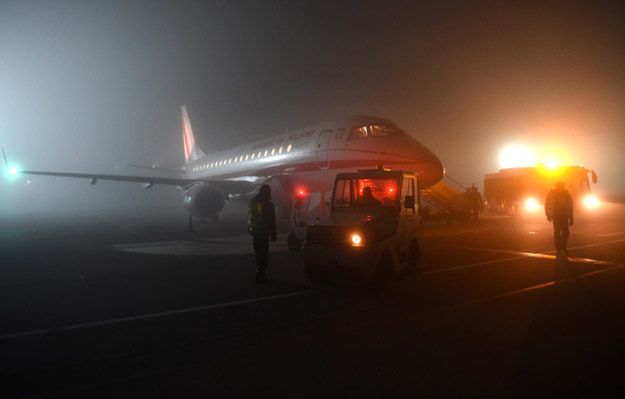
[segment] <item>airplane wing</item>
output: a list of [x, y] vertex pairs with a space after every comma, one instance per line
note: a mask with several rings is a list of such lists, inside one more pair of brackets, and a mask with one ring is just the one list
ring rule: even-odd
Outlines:
[[90, 179], [93, 186], [99, 180], [118, 181], [143, 183], [146, 187], [150, 187], [154, 184], [171, 185], [181, 187], [186, 187], [198, 183], [202, 183], [210, 185], [225, 193], [232, 194], [246, 194], [256, 189], [253, 183], [247, 181], [233, 180], [192, 179], [177, 177], [170, 178], [168, 177], [156, 177], [123, 175], [118, 175], [87, 173], [54, 172], [48, 171], [37, 171], [21, 170], [20, 173], [24, 174], [76, 178]]
[[127, 164], [127, 166], [134, 168], [150, 170], [155, 171], [162, 171], [169, 172], [180, 173], [183, 171], [180, 169], [176, 169], [166, 168], [155, 165], [151, 165], [131, 164]]

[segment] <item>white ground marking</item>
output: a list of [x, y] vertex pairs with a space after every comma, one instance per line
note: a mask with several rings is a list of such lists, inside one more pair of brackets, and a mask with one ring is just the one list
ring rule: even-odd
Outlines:
[[[247, 254], [253, 254], [251, 235], [244, 236], [235, 236], [220, 238], [208, 238], [197, 241], [161, 241], [127, 244], [117, 244], [110, 246], [114, 249], [119, 251], [157, 255], [203, 256], [208, 255], [217, 256]], [[270, 243], [270, 250], [284, 250], [287, 248], [286, 239]]]
[[[455, 246], [451, 245], [446, 247], [451, 247], [465, 249], [488, 252], [516, 255], [511, 257], [469, 264], [456, 266], [448, 268], [427, 271], [421, 274], [435, 274], [453, 271], [470, 268], [516, 260], [528, 257], [554, 260], [558, 257], [549, 253], [540, 253], [504, 250], [465, 246]], [[625, 265], [617, 262], [584, 258], [568, 257], [566, 261], [573, 263], [583, 263], [616, 267], [624, 267]], [[625, 238], [618, 240], [613, 240], [605, 242], [578, 246], [569, 249], [572, 250], [581, 249], [616, 243], [625, 242]]]
[[621, 232], [609, 233], [602, 234], [598, 234], [597, 237], [612, 237], [621, 235], [625, 235], [625, 231]]
[[139, 315], [99, 321], [63, 326], [52, 328], [26, 331], [22, 332], [0, 335], [0, 341], [16, 338], [62, 332], [87, 328], [118, 324], [134, 321], [164, 317], [189, 313], [229, 307], [247, 304], [287, 298], [325, 291], [327, 288], [309, 290], [263, 297], [214, 304], [161, 312], [151, 313]]
[[576, 280], [614, 271], [620, 269], [625, 268], [625, 264], [616, 264], [612, 267], [593, 271], [574, 276], [568, 277], [558, 280], [539, 284], [511, 291], [501, 294], [466, 302], [458, 305], [458, 307], [469, 306], [476, 304], [483, 303], [523, 294], [530, 292], [552, 287], [565, 282]]

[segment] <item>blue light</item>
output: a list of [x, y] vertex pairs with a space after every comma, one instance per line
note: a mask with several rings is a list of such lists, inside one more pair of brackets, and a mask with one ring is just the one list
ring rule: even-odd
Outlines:
[[16, 180], [19, 176], [20, 175], [18, 166], [13, 165], [9, 165], [4, 168], [4, 173], [5, 177], [9, 180]]

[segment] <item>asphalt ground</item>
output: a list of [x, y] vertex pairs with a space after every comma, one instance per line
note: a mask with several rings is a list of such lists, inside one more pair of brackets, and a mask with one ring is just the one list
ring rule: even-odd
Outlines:
[[570, 239], [568, 260], [554, 257], [551, 226], [541, 217], [532, 218], [485, 215], [478, 221], [428, 224], [423, 227], [421, 271], [400, 275], [382, 292], [314, 285], [304, 279], [303, 252], [288, 252], [283, 235], [272, 247], [267, 284], [255, 284], [253, 257], [240, 206], [233, 205], [218, 224], [198, 225], [194, 234], [187, 234], [184, 214], [177, 209], [132, 216], [77, 214], [33, 215], [0, 219], [0, 390], [3, 398], [22, 397], [152, 397], [156, 398], [221, 397], [538, 397], [561, 395], [585, 397], [622, 397], [625, 390], [625, 206], [606, 204], [597, 216], [578, 216]]

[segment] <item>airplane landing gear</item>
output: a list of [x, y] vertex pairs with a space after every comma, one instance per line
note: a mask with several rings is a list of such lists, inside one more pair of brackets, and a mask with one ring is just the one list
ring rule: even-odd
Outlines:
[[190, 233], [194, 233], [194, 229], [192, 217], [193, 216], [189, 215], [188, 220], [188, 227], [187, 232]]

